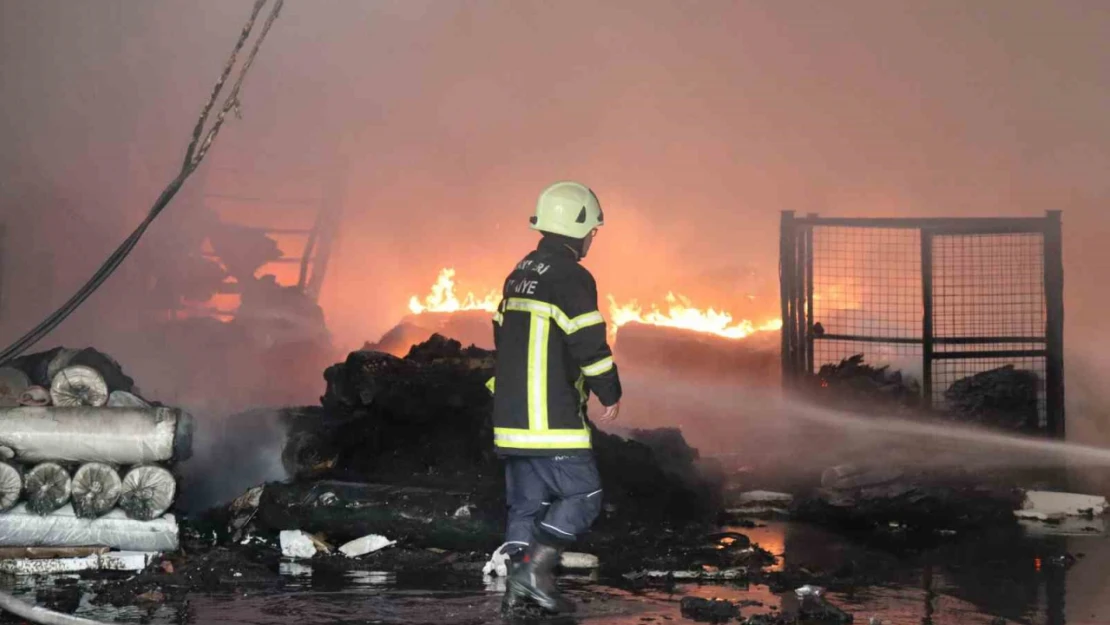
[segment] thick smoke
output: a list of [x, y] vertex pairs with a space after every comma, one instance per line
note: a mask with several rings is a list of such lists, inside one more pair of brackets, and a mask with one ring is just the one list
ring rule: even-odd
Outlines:
[[[385, 2], [288, 2], [243, 90], [242, 120], [232, 120], [212, 153], [211, 170], [257, 172], [342, 197], [345, 222], [320, 301], [337, 355], [376, 339], [405, 314], [409, 295], [422, 294], [444, 265], [457, 268], [462, 289], [488, 289], [534, 241], [525, 220], [538, 190], [556, 178], [579, 178], [598, 188], [609, 221], [588, 261], [605, 294], [655, 301], [671, 290], [755, 320], [777, 315], [777, 225], [781, 209], [844, 216], [1041, 215], [1046, 209], [1064, 209], [1070, 432], [1091, 441], [1110, 440], [1099, 417], [1108, 402], [1100, 381], [1110, 370], [1101, 354], [1102, 270], [1110, 259], [1096, 234], [1107, 230], [1110, 152], [1104, 42], [1110, 16], [1098, 3], [989, 4], [948, 1], [901, 5], [869, 0], [843, 5], [644, 1], [535, 3], [396, 0]], [[187, 135], [250, 5], [249, 0], [173, 0], [157, 3], [0, 0], [0, 78], [5, 96], [0, 124], [0, 217], [5, 227], [0, 340], [14, 339], [70, 294], [137, 221], [179, 163]], [[255, 406], [313, 401], [323, 385], [315, 362], [282, 369], [289, 357], [239, 348], [243, 343], [165, 342], [157, 317], [187, 261], [196, 261], [198, 240], [209, 234], [216, 172], [196, 177], [120, 272], [45, 344], [96, 345], [117, 356], [151, 395], [216, 416]], [[220, 377], [231, 391], [193, 392]]]

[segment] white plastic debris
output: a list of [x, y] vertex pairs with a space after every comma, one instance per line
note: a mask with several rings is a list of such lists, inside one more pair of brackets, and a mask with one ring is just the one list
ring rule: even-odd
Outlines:
[[180, 410], [166, 407], [148, 408], [26, 407], [0, 409], [0, 444], [13, 449], [19, 461], [32, 462], [51, 460], [58, 462], [102, 462], [119, 465], [131, 465], [167, 461], [173, 458], [178, 421], [184, 418]]
[[371, 534], [351, 541], [339, 547], [339, 551], [350, 558], [357, 557], [378, 551], [386, 547], [396, 544], [396, 543], [381, 535]]
[[283, 556], [295, 559], [308, 559], [313, 557], [317, 551], [316, 545], [310, 536], [305, 532], [298, 530], [285, 530], [280, 532], [279, 538]]
[[795, 590], [795, 594], [800, 600], [808, 597], [821, 598], [825, 592], [825, 588], [809, 585], [805, 585]]
[[74, 365], [62, 369], [52, 378], [50, 392], [52, 403], [59, 407], [76, 407], [80, 406], [99, 407], [103, 406], [107, 403], [109, 392], [106, 382], [101, 374], [91, 367], [80, 365]]
[[453, 516], [458, 519], [471, 517], [471, 505], [465, 505], [456, 510]]
[[508, 576], [508, 566], [509, 556], [505, 551], [510, 543], [505, 543], [497, 548], [483, 567], [483, 576], [494, 576], [503, 578]]
[[577, 570], [594, 569], [599, 567], [599, 560], [596, 555], [582, 553], [570, 552], [565, 552], [561, 555], [560, 566], [566, 569], [573, 569]]
[[178, 526], [172, 513], [150, 521], [138, 521], [130, 519], [120, 510], [116, 509], [97, 519], [82, 519], [75, 515], [72, 505], [68, 504], [46, 516], [40, 516], [27, 511], [25, 503], [20, 503], [10, 511], [0, 515], [0, 546], [15, 547], [79, 547], [91, 545], [101, 545], [125, 551], [147, 551], [172, 552], [178, 549]]
[[1109, 505], [1105, 497], [1089, 495], [1043, 491], [1026, 491], [1022, 509], [1015, 513], [1020, 518], [1044, 520], [1069, 516], [1103, 515]]

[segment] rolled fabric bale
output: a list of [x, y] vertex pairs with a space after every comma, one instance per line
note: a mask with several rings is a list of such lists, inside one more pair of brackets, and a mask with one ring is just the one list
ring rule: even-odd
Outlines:
[[55, 375], [51, 383], [51, 397], [54, 405], [60, 407], [69, 407], [82, 406], [101, 407], [107, 403], [109, 393], [107, 385], [103, 377], [93, 368], [81, 365], [76, 365], [64, 368]]
[[51, 401], [49, 390], [40, 386], [33, 385], [23, 392], [19, 399], [19, 405], [24, 406], [41, 407], [48, 406]]
[[0, 410], [0, 446], [10, 447], [21, 462], [61, 461], [74, 463], [101, 462], [116, 465], [136, 465], [173, 460], [182, 411], [171, 407], [130, 408], [56, 407], [23, 407]]
[[82, 465], [73, 475], [71, 499], [76, 516], [82, 518], [97, 518], [109, 512], [119, 501], [122, 490], [122, 481], [116, 469], [107, 464], [94, 462]]
[[31, 381], [28, 375], [21, 370], [14, 367], [0, 367], [0, 407], [14, 407], [19, 406], [19, 400], [21, 396], [31, 385]]
[[6, 462], [0, 462], [0, 512], [5, 512], [13, 508], [19, 500], [23, 489], [23, 479], [20, 470], [15, 466]]
[[68, 502], [71, 495], [72, 481], [68, 472], [59, 464], [51, 462], [44, 462], [33, 467], [27, 474], [24, 480], [24, 489], [27, 499], [27, 509], [34, 514], [46, 515], [62, 507]]
[[119, 501], [119, 506], [130, 518], [140, 520], [151, 520], [164, 514], [172, 505], [176, 492], [176, 482], [174, 476], [165, 468], [155, 465], [143, 465], [132, 468], [123, 479], [121, 495]]
[[0, 516], [0, 547], [86, 547], [92, 545], [100, 545], [124, 551], [150, 551], [171, 552], [179, 549], [178, 538], [179, 529], [174, 515], [167, 515], [152, 521], [139, 521], [127, 518], [122, 510], [116, 509], [97, 519], [82, 519], [75, 516], [72, 506], [67, 505], [49, 515], [43, 516], [33, 514], [28, 511], [25, 503], [21, 502], [12, 510]]

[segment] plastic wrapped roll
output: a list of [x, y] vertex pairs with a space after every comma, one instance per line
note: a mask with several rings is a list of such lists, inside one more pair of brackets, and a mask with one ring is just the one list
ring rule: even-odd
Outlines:
[[75, 516], [72, 506], [65, 506], [52, 514], [44, 516], [35, 515], [28, 512], [24, 503], [20, 503], [12, 510], [0, 516], [0, 547], [83, 547], [93, 545], [101, 545], [125, 551], [149, 551], [170, 552], [178, 550], [178, 526], [173, 515], [167, 515], [152, 521], [138, 521], [130, 519], [120, 510], [116, 509], [97, 519], [82, 519]]
[[27, 499], [27, 509], [34, 514], [46, 515], [64, 506], [70, 500], [72, 483], [69, 473], [60, 465], [50, 462], [38, 464], [28, 472], [24, 480], [24, 489]]
[[79, 463], [100, 462], [116, 465], [135, 465], [168, 461], [174, 458], [174, 453], [187, 453], [189, 440], [186, 420], [181, 410], [165, 407], [150, 408], [34, 407], [21, 407], [0, 410], [0, 445], [10, 447], [21, 462], [59, 461]]
[[76, 516], [83, 518], [97, 518], [109, 512], [120, 499], [122, 488], [122, 481], [118, 473], [112, 466], [102, 463], [85, 463], [73, 474], [71, 499]]
[[61, 369], [52, 379], [50, 393], [54, 405], [60, 407], [90, 406], [95, 407], [104, 406], [107, 402], [109, 395], [108, 387], [103, 377], [93, 368], [81, 365], [76, 365]]
[[123, 479], [122, 490], [118, 505], [130, 518], [140, 520], [151, 520], [164, 514], [172, 504], [176, 493], [176, 482], [174, 476], [165, 468], [154, 465], [145, 465], [132, 468]]
[[19, 500], [23, 489], [23, 481], [22, 476], [18, 468], [6, 462], [0, 462], [0, 512], [5, 512], [14, 507]]
[[30, 387], [31, 383], [30, 378], [22, 371], [13, 367], [0, 367], [0, 407], [14, 407], [19, 405], [19, 399], [24, 392]]

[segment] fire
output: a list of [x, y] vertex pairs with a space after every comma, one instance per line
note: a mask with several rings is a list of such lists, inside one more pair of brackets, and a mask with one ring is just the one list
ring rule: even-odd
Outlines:
[[414, 314], [420, 314], [426, 312], [452, 312], [472, 310], [495, 311], [500, 300], [500, 293], [492, 290], [480, 299], [471, 292], [466, 293], [465, 297], [460, 301], [455, 292], [455, 284], [453, 279], [456, 271], [452, 268], [444, 268], [440, 273], [429, 294], [424, 298], [423, 303], [416, 295], [410, 299], [409, 308]]
[[618, 305], [612, 295], [608, 296], [610, 306], [611, 332], [615, 335], [620, 326], [631, 322], [690, 330], [718, 335], [726, 338], [739, 339], [749, 336], [757, 332], [779, 330], [782, 326], [781, 320], [773, 320], [757, 325], [748, 320], [735, 321], [729, 313], [711, 308], [703, 309], [694, 307], [686, 297], [668, 293], [665, 299], [667, 306], [666, 313], [653, 303], [647, 312], [634, 300], [624, 305]]
[[[665, 299], [665, 310], [653, 303], [646, 311], [634, 300], [620, 306], [612, 295], [608, 295], [610, 330], [611, 335], [614, 339], [618, 329], [628, 323], [636, 323], [696, 331], [733, 339], [741, 339], [758, 332], [779, 330], [782, 326], [781, 320], [772, 320], [758, 325], [749, 320], [735, 320], [730, 313], [712, 308], [696, 308], [685, 296], [668, 293]], [[499, 291], [491, 290], [482, 298], [469, 291], [461, 300], [455, 293], [454, 268], [443, 268], [429, 294], [422, 300], [415, 295], [410, 299], [409, 307], [413, 314], [429, 313], [447, 313], [472, 310], [494, 312], [501, 299]]]

